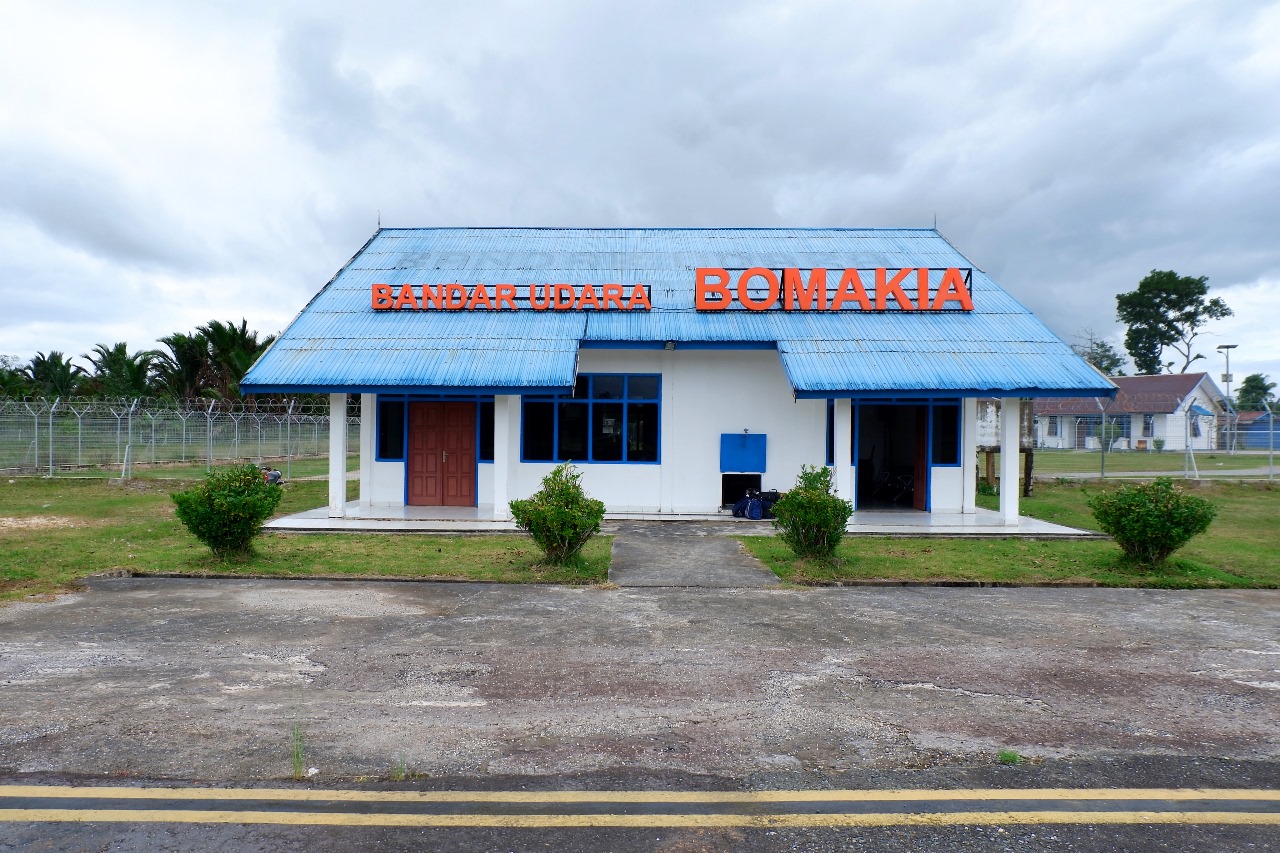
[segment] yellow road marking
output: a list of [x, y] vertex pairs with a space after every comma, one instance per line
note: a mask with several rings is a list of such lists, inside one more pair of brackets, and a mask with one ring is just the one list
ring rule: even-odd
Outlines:
[[154, 787], [0, 785], [0, 797], [207, 800], [251, 800], [456, 803], [460, 802], [555, 803], [724, 803], [1024, 800], [1079, 800], [1104, 801], [1153, 800], [1179, 801], [1196, 800], [1233, 800], [1280, 801], [1280, 790], [1260, 789], [977, 789], [814, 790], [716, 791], [396, 791], [254, 788], [190, 788]]
[[875, 814], [675, 815], [582, 815], [444, 815], [263, 812], [259, 811], [0, 809], [0, 821], [47, 822], [145, 822], [431, 827], [564, 828], [594, 827], [603, 828], [706, 828], [710, 827], [771, 828], [1062, 824], [1186, 824], [1280, 825], [1280, 814], [1231, 812], [1173, 812], [1139, 811], [1096, 812], [1032, 811], [961, 812], [898, 814]]

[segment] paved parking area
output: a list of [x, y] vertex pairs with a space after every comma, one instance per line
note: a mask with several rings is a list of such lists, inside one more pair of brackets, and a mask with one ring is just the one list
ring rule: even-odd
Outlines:
[[291, 729], [305, 734], [306, 762], [324, 780], [369, 775], [385, 779], [397, 764], [436, 777], [671, 771], [804, 785], [809, 773], [830, 778], [896, 769], [991, 764], [1001, 748], [1041, 758], [1137, 754], [1275, 761], [1280, 750], [1280, 593], [1273, 591], [1167, 591], [1083, 589], [735, 589], [510, 587], [472, 584], [94, 579], [83, 593], [0, 608], [0, 771], [218, 780], [279, 779], [291, 772]]

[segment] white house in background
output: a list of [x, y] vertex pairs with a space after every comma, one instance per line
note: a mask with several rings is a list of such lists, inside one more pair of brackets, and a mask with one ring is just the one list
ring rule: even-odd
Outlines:
[[1119, 390], [1113, 399], [1081, 397], [1039, 398], [1034, 399], [1036, 447], [1061, 449], [1097, 449], [1103, 416], [1120, 429], [1111, 449], [1154, 451], [1160, 440], [1165, 451], [1184, 451], [1189, 443], [1194, 450], [1213, 450], [1218, 446], [1218, 418], [1226, 412], [1225, 397], [1206, 372], [1118, 377], [1111, 378]]

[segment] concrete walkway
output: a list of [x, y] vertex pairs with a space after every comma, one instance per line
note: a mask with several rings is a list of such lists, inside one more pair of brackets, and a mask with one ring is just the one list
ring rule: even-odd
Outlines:
[[[724, 523], [666, 522], [611, 522], [602, 532], [613, 534], [612, 559], [609, 575], [610, 581], [622, 587], [757, 588], [775, 586], [779, 583], [777, 577], [756, 559], [748, 554], [737, 540], [724, 535]], [[749, 533], [758, 525], [749, 523], [734, 532]]]

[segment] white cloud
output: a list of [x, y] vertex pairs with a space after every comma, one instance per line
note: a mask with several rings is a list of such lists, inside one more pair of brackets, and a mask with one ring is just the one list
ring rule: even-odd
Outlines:
[[[389, 225], [926, 225], [932, 222], [1066, 339], [1085, 327], [1116, 335], [1113, 298], [1155, 267], [1204, 276], [1243, 315], [1270, 316], [1277, 302], [1259, 283], [1279, 281], [1280, 113], [1275, 84], [1276, 4], [911, 2], [884, 4], [824, 2], [598, 4], [579, 0], [469, 4], [376, 2], [357, 8], [338, 2], [172, 4], [43, 2], [8, 4], [0, 41], [0, 294], [0, 351], [27, 358], [37, 350], [87, 351], [94, 343], [126, 340], [136, 349], [209, 320], [245, 317], [262, 332], [276, 332], [372, 233], [378, 214]], [[1254, 325], [1223, 325], [1214, 332], [1233, 335], [1266, 366], [1275, 356]]]

